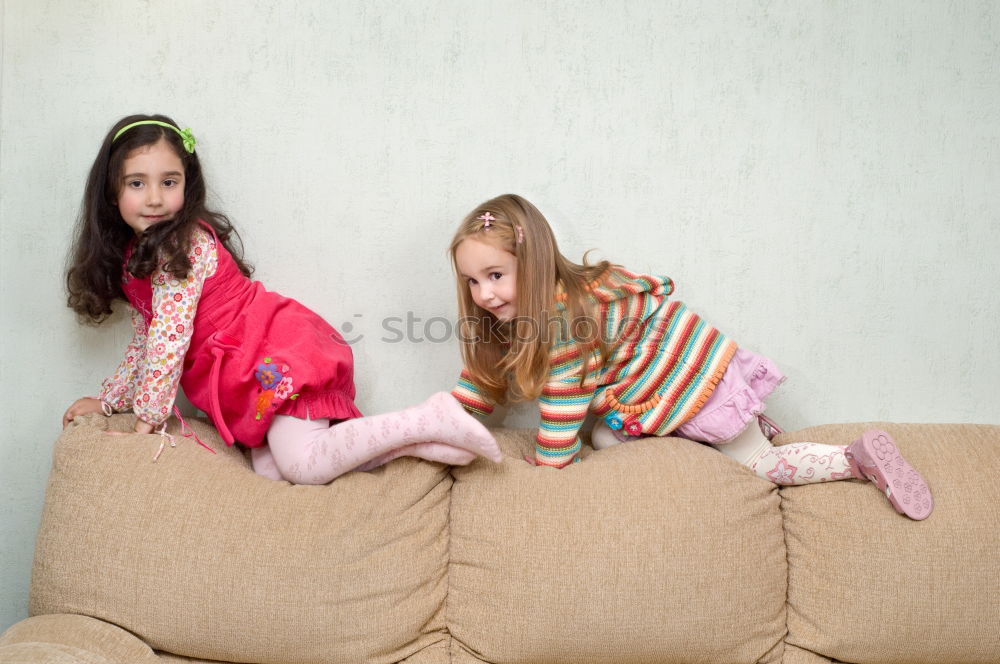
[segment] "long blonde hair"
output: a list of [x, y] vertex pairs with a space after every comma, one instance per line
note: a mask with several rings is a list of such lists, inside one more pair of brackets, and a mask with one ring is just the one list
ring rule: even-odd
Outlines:
[[[588, 298], [588, 285], [598, 279], [611, 265], [607, 260], [591, 265], [574, 263], [561, 254], [548, 222], [535, 206], [521, 196], [505, 194], [482, 203], [465, 216], [454, 236], [449, 249], [456, 277], [463, 362], [473, 380], [494, 403], [537, 399], [549, 375], [549, 353], [553, 344], [553, 322], [561, 330], [570, 332], [581, 346], [583, 366], [587, 368], [590, 355], [597, 353], [599, 367], [606, 360], [608, 351], [595, 319], [594, 305]], [[463, 241], [470, 238], [487, 243], [516, 256], [516, 316], [508, 323], [499, 323], [495, 317], [475, 304], [469, 288], [456, 263], [456, 250]], [[565, 294], [565, 310], [560, 314], [556, 303], [559, 286]], [[578, 335], [573, 332], [585, 326], [588, 334]], [[488, 227], [482, 217], [488, 213], [491, 218]], [[580, 376], [581, 383], [585, 380], [587, 371], [583, 369]]]

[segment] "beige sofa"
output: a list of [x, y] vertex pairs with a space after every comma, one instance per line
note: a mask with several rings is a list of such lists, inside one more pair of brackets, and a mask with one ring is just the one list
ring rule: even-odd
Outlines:
[[[181, 437], [154, 462], [157, 436], [106, 436], [100, 429], [128, 427], [128, 416], [92, 416], [68, 428], [57, 444], [37, 543], [29, 617], [0, 636], [0, 662], [230, 662], [466, 664], [477, 662], [585, 663], [920, 662], [1000, 662], [1000, 426], [884, 424], [931, 483], [937, 505], [930, 519], [916, 523], [896, 514], [872, 484], [851, 481], [779, 490], [712, 449], [679, 439], [646, 439], [595, 452], [585, 447], [582, 461], [564, 470], [531, 467], [520, 459], [532, 446], [531, 431], [497, 431], [507, 457], [501, 465], [480, 461], [459, 469], [406, 458], [370, 473], [351, 473], [326, 486], [297, 486], [256, 477], [239, 451], [225, 447], [208, 425], [193, 425], [217, 456]], [[781, 436], [778, 441], [849, 442], [866, 424], [821, 426]]]

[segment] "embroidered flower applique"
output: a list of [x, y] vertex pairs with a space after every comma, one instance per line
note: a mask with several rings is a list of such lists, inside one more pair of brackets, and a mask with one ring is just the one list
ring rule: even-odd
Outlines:
[[256, 421], [261, 421], [265, 413], [271, 408], [276, 409], [287, 399], [294, 400], [298, 398], [299, 394], [293, 392], [294, 384], [289, 365], [273, 363], [271, 357], [265, 357], [262, 363], [258, 365], [254, 375], [260, 386], [260, 391], [255, 400]]
[[280, 373], [277, 365], [270, 363], [270, 358], [265, 358], [263, 364], [259, 365], [255, 374], [256, 379], [260, 382], [261, 386], [264, 390], [272, 390], [284, 376]]
[[275, 388], [275, 397], [279, 399], [286, 399], [291, 395], [293, 388], [293, 382], [291, 376], [285, 375], [279, 382]]

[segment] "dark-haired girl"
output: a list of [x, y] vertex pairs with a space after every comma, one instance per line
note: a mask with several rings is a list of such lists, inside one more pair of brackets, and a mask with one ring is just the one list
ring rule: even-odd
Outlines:
[[192, 404], [208, 414], [228, 445], [239, 443], [250, 448], [253, 467], [261, 475], [302, 484], [323, 484], [352, 469], [369, 469], [404, 454], [452, 464], [467, 464], [478, 454], [499, 462], [501, 455], [491, 434], [448, 394], [440, 392], [418, 406], [398, 412], [363, 418], [354, 403], [353, 360], [350, 347], [332, 326], [298, 302], [266, 290], [261, 283], [250, 279], [251, 268], [243, 259], [238, 237], [227, 217], [205, 208], [206, 188], [192, 133], [162, 114], [124, 117], [109, 130], [90, 172], [67, 275], [68, 305], [84, 319], [98, 324], [109, 316], [115, 300], [127, 301], [135, 333], [117, 370], [104, 382], [99, 396], [79, 398], [64, 414], [64, 426], [81, 414], [132, 410], [136, 416], [134, 432], [149, 434], [162, 428], [172, 411], [179, 384]]

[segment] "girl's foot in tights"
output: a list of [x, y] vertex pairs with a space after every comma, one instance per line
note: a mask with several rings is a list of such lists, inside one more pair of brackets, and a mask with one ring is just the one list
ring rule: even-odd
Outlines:
[[269, 448], [283, 479], [299, 484], [324, 484], [345, 473], [360, 467], [372, 468], [382, 459], [388, 460], [404, 454], [426, 457], [436, 461], [454, 460], [467, 463], [471, 460], [470, 454], [483, 456], [495, 462], [503, 460], [493, 435], [448, 393], [439, 392], [417, 406], [400, 411], [343, 421], [330, 426], [326, 420], [305, 420], [282, 416], [275, 417], [268, 434]]
[[476, 458], [476, 454], [466, 450], [442, 443], [428, 442], [418, 443], [400, 448], [363, 464], [353, 470], [360, 471], [368, 471], [386, 464], [395, 459], [405, 456], [411, 456], [448, 465], [462, 466], [467, 465]]

